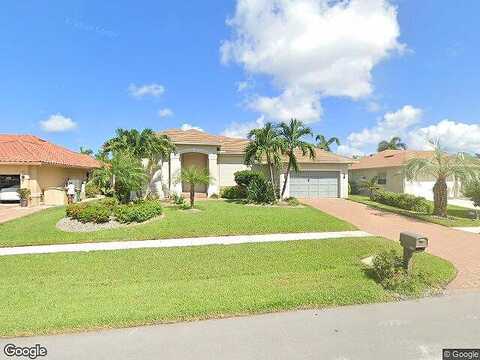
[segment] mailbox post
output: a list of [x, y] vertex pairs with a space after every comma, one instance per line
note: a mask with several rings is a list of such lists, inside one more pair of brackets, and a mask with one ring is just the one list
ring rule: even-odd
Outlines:
[[402, 232], [400, 235], [400, 242], [403, 248], [403, 263], [404, 269], [410, 272], [412, 264], [411, 260], [414, 253], [415, 252], [423, 251], [427, 248], [428, 244], [428, 238], [418, 234], [410, 232]]

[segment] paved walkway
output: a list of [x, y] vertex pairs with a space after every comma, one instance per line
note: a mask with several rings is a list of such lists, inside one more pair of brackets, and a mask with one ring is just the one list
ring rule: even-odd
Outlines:
[[337, 238], [360, 237], [372, 236], [364, 231], [341, 231], [339, 232], [294, 233], [284, 234], [250, 235], [232, 236], [208, 237], [184, 238], [172, 239], [133, 241], [103, 242], [70, 244], [32, 246], [10, 247], [0, 248], [0, 256], [32, 254], [40, 254], [66, 252], [80, 252], [97, 251], [152, 248], [184, 247], [191, 246], [220, 245], [229, 245], [245, 243], [277, 242], [303, 240], [317, 240]]
[[2, 223], [18, 218], [46, 209], [49, 206], [42, 206], [44, 205], [39, 206], [29, 207], [21, 207], [17, 204], [0, 204], [0, 223]]
[[452, 289], [480, 289], [480, 235], [461, 231], [403, 216], [370, 208], [365, 205], [342, 199], [310, 199], [303, 201], [313, 206], [336, 217], [346, 220], [366, 232], [398, 241], [400, 232], [407, 231], [419, 233], [429, 238], [428, 252], [451, 261], [459, 271], [455, 280], [448, 287]]
[[36, 360], [88, 360], [92, 359], [103, 360], [159, 359], [164, 360], [243, 360], [247, 359], [276, 360], [367, 360], [378, 359], [401, 360], [441, 360], [443, 348], [470, 348], [479, 346], [480, 292], [470, 292], [463, 294], [384, 304], [349, 306], [327, 309], [277, 313], [255, 316], [110, 330], [52, 336], [6, 339], [0, 342], [0, 351], [9, 343], [24, 347], [39, 344], [47, 349], [47, 356]]

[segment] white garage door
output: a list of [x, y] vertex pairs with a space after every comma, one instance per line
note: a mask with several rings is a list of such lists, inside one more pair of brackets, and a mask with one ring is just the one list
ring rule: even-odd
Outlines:
[[302, 198], [335, 198], [339, 197], [339, 172], [315, 171], [303, 171], [298, 173], [292, 173], [290, 176], [290, 196]]

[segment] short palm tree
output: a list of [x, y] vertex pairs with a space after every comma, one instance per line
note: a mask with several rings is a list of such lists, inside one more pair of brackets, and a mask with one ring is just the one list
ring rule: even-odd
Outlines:
[[261, 128], [252, 129], [248, 134], [248, 138], [250, 141], [246, 147], [245, 152], [245, 164], [249, 165], [260, 164], [266, 160], [269, 171], [271, 184], [275, 187], [274, 174], [275, 170], [281, 167], [281, 141], [277, 130], [272, 123], [268, 122]]
[[324, 135], [320, 134], [316, 136], [317, 145], [316, 143], [317, 148], [330, 152], [331, 152], [331, 150], [330, 146], [335, 143], [338, 147], [340, 144], [340, 140], [336, 137], [332, 137], [328, 139], [327, 139]]
[[445, 152], [438, 142], [432, 142], [434, 149], [432, 156], [428, 158], [415, 158], [410, 160], [406, 165], [405, 172], [408, 180], [415, 180], [421, 177], [432, 177], [436, 180], [433, 187], [434, 203], [434, 215], [443, 217], [447, 217], [448, 193], [447, 180], [450, 178], [456, 181], [459, 180], [466, 183], [480, 174], [480, 161], [476, 158], [470, 155], [463, 153], [459, 153], [456, 155], [449, 155]]
[[310, 143], [303, 140], [304, 137], [308, 135], [313, 136], [312, 132], [310, 128], [305, 126], [302, 122], [292, 118], [288, 124], [284, 122], [279, 125], [279, 133], [281, 140], [281, 152], [288, 157], [288, 162], [285, 174], [285, 178], [281, 194], [283, 199], [286, 189], [287, 180], [292, 169], [297, 172], [299, 171], [297, 156], [297, 152], [300, 150], [303, 156], [307, 155], [313, 159], [316, 155], [314, 146]]
[[405, 150], [407, 149], [407, 145], [403, 142], [402, 142], [400, 137], [394, 136], [396, 137], [392, 137], [389, 141], [385, 140], [381, 141], [378, 145], [377, 151], [379, 152], [387, 150], [398, 150], [402, 149]]
[[367, 179], [362, 180], [360, 184], [359, 185], [360, 189], [367, 191], [371, 200], [373, 200], [375, 193], [381, 190], [381, 188], [378, 184], [378, 176], [374, 176], [373, 178]]
[[184, 182], [190, 184], [190, 207], [193, 208], [195, 199], [195, 185], [208, 185], [212, 183], [213, 179], [209, 174], [207, 169], [201, 169], [197, 167], [193, 166], [194, 167], [183, 168], [177, 180], [179, 182]]

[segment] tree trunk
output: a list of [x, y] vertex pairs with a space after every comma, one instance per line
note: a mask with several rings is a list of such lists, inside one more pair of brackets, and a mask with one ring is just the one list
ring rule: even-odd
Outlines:
[[284, 177], [284, 181], [281, 194], [281, 198], [283, 199], [286, 189], [287, 182], [289, 177], [291, 166], [291, 160], [289, 160], [286, 172]]
[[269, 156], [267, 156], [267, 160], [270, 176], [270, 180], [275, 193], [275, 197], [277, 197], [276, 185], [275, 184], [274, 178], [273, 165]]
[[433, 188], [434, 198], [434, 215], [443, 217], [447, 217], [447, 213], [448, 189], [447, 184], [445, 178], [438, 178]]
[[195, 185], [191, 183], [190, 186], [190, 207], [192, 208], [194, 207], [195, 193]]

